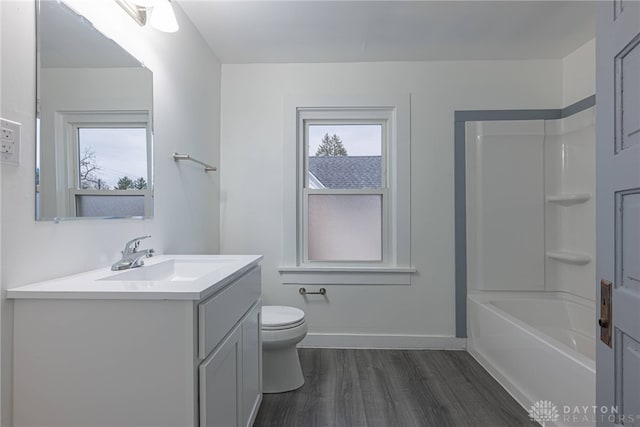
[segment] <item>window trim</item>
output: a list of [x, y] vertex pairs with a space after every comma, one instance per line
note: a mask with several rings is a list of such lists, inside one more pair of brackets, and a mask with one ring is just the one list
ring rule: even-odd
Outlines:
[[[352, 96], [285, 96], [283, 100], [283, 238], [281, 243], [282, 260], [279, 269], [284, 284], [410, 284], [411, 274], [416, 271], [411, 265], [410, 244], [410, 94], [390, 94], [386, 95]], [[385, 186], [375, 192], [388, 191], [386, 206], [383, 212], [383, 236], [387, 241], [383, 248], [383, 262], [367, 262], [319, 261], [305, 262], [306, 252], [303, 229], [306, 219], [301, 217], [306, 179], [306, 148], [299, 141], [304, 140], [307, 127], [300, 124], [307, 120], [331, 120], [335, 124], [336, 112], [346, 112], [350, 116], [348, 122], [353, 123], [359, 119], [371, 122], [375, 119], [386, 120], [385, 151]]]
[[[56, 112], [55, 121], [56, 143], [56, 163], [57, 197], [69, 216], [77, 218], [76, 196], [85, 194], [89, 191], [95, 195], [144, 195], [144, 217], [130, 216], [123, 218], [153, 218], [153, 158], [152, 123], [149, 111], [127, 110], [109, 110], [107, 111], [74, 111]], [[78, 142], [78, 128], [108, 128], [110, 127], [125, 128], [146, 128], [147, 177], [147, 190], [91, 190], [79, 188]]]

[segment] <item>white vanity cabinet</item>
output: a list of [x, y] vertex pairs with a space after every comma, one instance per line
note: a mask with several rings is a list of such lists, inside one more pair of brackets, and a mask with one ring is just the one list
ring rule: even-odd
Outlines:
[[150, 294], [138, 293], [130, 298], [105, 294], [91, 298], [84, 294], [56, 295], [42, 294], [22, 295], [17, 288], [9, 294], [14, 299], [14, 426], [26, 426], [193, 427], [244, 427], [252, 425], [261, 401], [261, 275], [258, 259], [236, 274], [232, 274], [196, 301], [193, 292], [182, 295], [178, 292], [170, 299], [165, 291], [158, 300]]
[[244, 425], [252, 425], [260, 405], [262, 397], [262, 351], [261, 318], [261, 304], [252, 309], [245, 320], [242, 324], [243, 374], [243, 417]]
[[237, 326], [234, 330], [199, 367], [200, 426], [251, 426], [261, 402], [261, 371], [260, 306], [255, 306], [242, 324]]
[[[261, 399], [261, 325], [260, 320], [261, 304], [254, 304], [256, 298], [260, 298], [260, 289], [255, 287], [256, 278], [259, 284], [259, 270], [255, 270], [241, 278], [236, 286], [227, 288], [222, 292], [199, 305], [199, 354], [204, 360], [199, 366], [200, 427], [230, 426], [251, 426], [256, 415]], [[238, 306], [245, 307], [252, 307], [240, 323], [234, 321], [240, 311], [233, 309]]]

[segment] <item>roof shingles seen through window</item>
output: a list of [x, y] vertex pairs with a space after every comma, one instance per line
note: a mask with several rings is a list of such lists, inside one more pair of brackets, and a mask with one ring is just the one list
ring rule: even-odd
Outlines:
[[309, 156], [309, 170], [322, 184], [325, 188], [338, 189], [349, 189], [382, 188], [382, 160], [381, 156]]

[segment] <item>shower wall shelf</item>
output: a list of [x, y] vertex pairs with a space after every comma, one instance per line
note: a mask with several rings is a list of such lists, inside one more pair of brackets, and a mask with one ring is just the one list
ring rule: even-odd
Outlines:
[[564, 206], [568, 206], [583, 203], [591, 199], [591, 193], [568, 193], [566, 194], [552, 195], [545, 197], [548, 202], [559, 204]]
[[562, 250], [556, 251], [547, 251], [546, 254], [547, 257], [561, 262], [578, 265], [585, 265], [591, 262], [592, 258], [590, 255], [578, 252]]

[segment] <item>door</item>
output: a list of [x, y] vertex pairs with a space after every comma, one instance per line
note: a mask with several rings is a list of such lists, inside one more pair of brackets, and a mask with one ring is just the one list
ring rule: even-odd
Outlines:
[[[606, 335], [609, 328], [611, 335], [610, 343], [597, 341], [597, 421], [599, 426], [621, 425], [639, 427], [640, 423], [640, 2], [636, 0], [609, 0], [598, 2], [597, 48], [597, 239], [598, 315], [601, 321], [597, 336]], [[599, 284], [611, 282], [611, 301], [607, 301], [605, 288]], [[610, 307], [611, 315], [608, 320], [606, 313]]]
[[241, 346], [242, 336], [242, 330], [239, 325], [210, 356], [199, 366], [200, 398], [200, 427], [241, 427], [242, 411], [241, 405], [242, 397], [242, 350]]
[[258, 411], [261, 400], [262, 392], [262, 350], [261, 327], [261, 303], [258, 303], [249, 313], [242, 324], [242, 354], [243, 360], [242, 364], [243, 394], [243, 425], [247, 427], [251, 427]]

